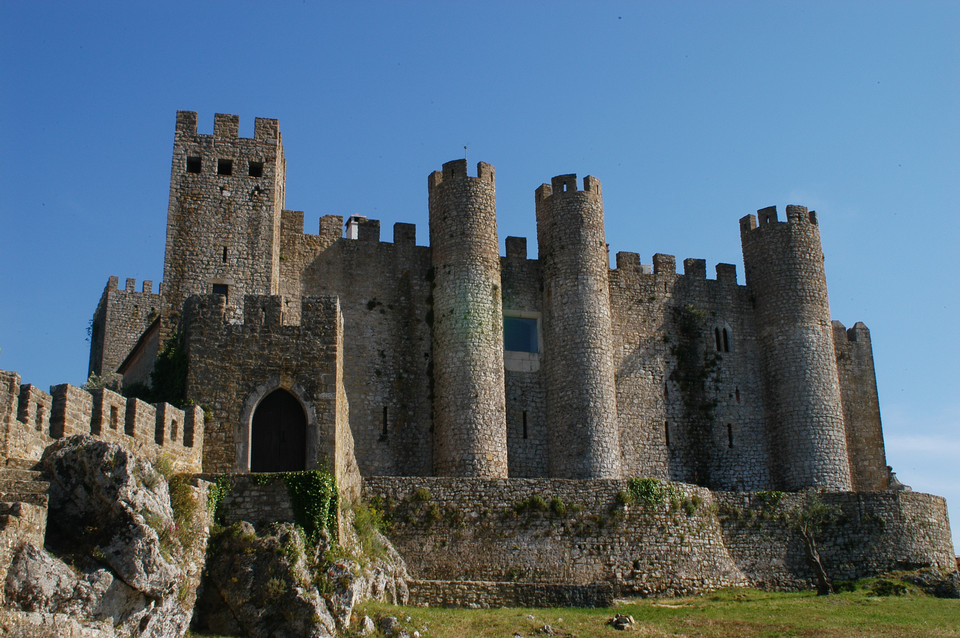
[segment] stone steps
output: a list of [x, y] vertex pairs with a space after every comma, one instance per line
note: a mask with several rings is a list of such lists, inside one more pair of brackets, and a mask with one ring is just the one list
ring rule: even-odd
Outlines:
[[20, 469], [33, 470], [38, 466], [39, 462], [35, 460], [15, 458], [8, 458], [5, 467], [0, 467], [0, 471], [7, 469]]
[[10, 503], [23, 502], [45, 507], [48, 505], [49, 497], [48, 493], [49, 483], [43, 480], [41, 472], [20, 467], [8, 466], [0, 468], [0, 502]]

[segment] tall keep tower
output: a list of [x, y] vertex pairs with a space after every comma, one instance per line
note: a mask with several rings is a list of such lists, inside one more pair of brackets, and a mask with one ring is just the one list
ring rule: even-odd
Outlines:
[[764, 416], [770, 435], [772, 469], [780, 489], [795, 490], [813, 486], [839, 490], [851, 490], [851, 478], [846, 445], [841, 397], [827, 293], [820, 236], [816, 213], [802, 206], [787, 206], [787, 222], [778, 222], [776, 207], [760, 209], [757, 217], [748, 214], [739, 221], [747, 284], [755, 299], [755, 312], [764, 396]]
[[477, 165], [477, 177], [468, 177], [466, 159], [444, 163], [442, 170], [429, 175], [429, 223], [434, 277], [432, 338], [433, 342], [435, 471], [438, 475], [468, 477], [504, 478], [508, 476], [500, 261], [497, 236], [494, 167], [482, 162]]
[[576, 174], [553, 177], [551, 185], [543, 184], [536, 191], [537, 230], [543, 285], [544, 372], [545, 376], [548, 437], [549, 472], [551, 476], [571, 479], [619, 478], [621, 469], [615, 381], [612, 357], [613, 343], [608, 277], [609, 261], [604, 232], [603, 207], [600, 181], [591, 176], [584, 177], [582, 190], [577, 190]]
[[242, 316], [244, 294], [276, 294], [278, 290], [280, 222], [284, 202], [285, 164], [281, 137], [277, 120], [256, 118], [254, 139], [239, 138], [239, 117], [234, 115], [216, 114], [213, 135], [197, 134], [197, 116], [196, 112], [178, 111], [171, 173], [163, 288], [164, 333], [169, 332], [186, 297], [193, 294], [221, 293], [227, 296], [227, 315]]

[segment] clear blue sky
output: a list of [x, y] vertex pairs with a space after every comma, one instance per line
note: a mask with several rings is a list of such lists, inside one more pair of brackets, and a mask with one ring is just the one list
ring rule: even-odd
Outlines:
[[211, 132], [214, 112], [240, 114], [242, 135], [250, 136], [255, 116], [279, 118], [287, 155], [287, 207], [306, 211], [307, 230], [315, 232], [320, 214], [361, 214], [380, 219], [387, 230], [398, 220], [418, 224], [418, 242], [425, 245], [427, 173], [464, 154], [496, 165], [500, 235], [527, 236], [535, 252], [534, 189], [558, 173], [595, 174], [603, 183], [610, 250], [639, 252], [645, 264], [657, 252], [736, 265], [743, 281], [737, 219], [766, 205], [805, 204], [819, 211], [833, 315], [848, 326], [863, 320], [872, 330], [888, 458], [902, 480], [917, 489], [947, 496], [953, 509], [955, 543], [960, 550], [960, 395], [958, 391], [960, 286], [957, 264], [960, 182], [960, 2], [562, 3], [515, 2], [63, 3], [8, 1], [0, 3], [0, 177], [0, 366], [41, 387], [85, 380], [88, 351], [86, 328], [109, 275], [161, 281], [175, 110], [198, 110], [201, 132]]

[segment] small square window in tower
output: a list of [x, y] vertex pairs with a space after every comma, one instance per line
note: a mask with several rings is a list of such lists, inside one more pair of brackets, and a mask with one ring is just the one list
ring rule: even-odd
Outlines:
[[213, 288], [212, 292], [215, 294], [223, 295], [224, 297], [228, 297], [229, 286], [226, 284], [213, 284]]
[[250, 160], [248, 173], [250, 177], [262, 177], [263, 173], [263, 162], [251, 161]]
[[529, 318], [504, 316], [504, 349], [507, 351], [533, 353], [539, 353], [538, 341], [537, 318]]
[[232, 171], [233, 161], [229, 159], [218, 159], [217, 166], [217, 171], [218, 175], [231, 175]]
[[186, 164], [186, 172], [198, 174], [202, 172], [202, 161], [201, 157], [196, 156], [187, 157]]

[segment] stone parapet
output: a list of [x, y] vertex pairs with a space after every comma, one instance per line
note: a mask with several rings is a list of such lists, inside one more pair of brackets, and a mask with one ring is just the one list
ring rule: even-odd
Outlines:
[[116, 442], [154, 463], [162, 454], [171, 461], [175, 470], [183, 472], [199, 472], [201, 468], [204, 422], [203, 410], [196, 405], [182, 410], [168, 404], [152, 405], [138, 399], [130, 399], [106, 389], [87, 390], [68, 384], [53, 386], [49, 395], [28, 384], [20, 385], [20, 375], [14, 372], [0, 371], [0, 425], [3, 429], [3, 447], [0, 451], [1, 460], [39, 461], [44, 449], [57, 439], [78, 434], [85, 434]]

